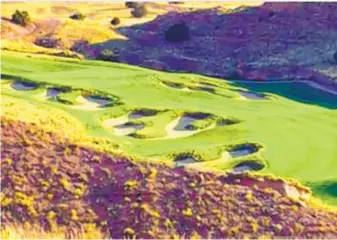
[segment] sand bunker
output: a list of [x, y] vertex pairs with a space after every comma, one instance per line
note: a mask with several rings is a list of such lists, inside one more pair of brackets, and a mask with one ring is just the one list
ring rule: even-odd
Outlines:
[[184, 115], [182, 116], [177, 118], [168, 124], [167, 125], [165, 129], [167, 134], [165, 137], [157, 138], [152, 138], [151, 140], [169, 139], [180, 138], [191, 136], [204, 131], [212, 129], [216, 127], [216, 123], [211, 124], [207, 127], [202, 129], [196, 129], [194, 130], [188, 129], [194, 121], [199, 120], [199, 118]]
[[93, 95], [94, 96], [86, 96], [84, 97], [86, 100], [99, 105], [99, 107], [103, 108], [112, 103], [112, 99], [108, 97], [97, 96]]
[[229, 151], [229, 154], [233, 157], [238, 157], [247, 155], [257, 152], [258, 148], [256, 146], [252, 145], [245, 145], [235, 148], [234, 149]]
[[188, 126], [190, 126], [197, 119], [190, 117], [183, 116], [176, 119], [167, 125], [166, 128], [167, 136], [163, 138], [169, 139], [167, 138], [178, 138], [187, 137], [198, 133], [204, 131], [211, 129], [215, 127], [215, 124], [213, 124], [204, 129], [188, 130]]
[[196, 160], [191, 156], [188, 156], [184, 157], [179, 157], [176, 159], [175, 159], [174, 163], [175, 161], [175, 167], [182, 167], [189, 164], [196, 163]]
[[11, 84], [11, 87], [16, 90], [19, 91], [23, 91], [36, 90], [34, 89], [38, 88], [38, 84], [31, 82], [15, 81], [14, 80]]
[[[52, 99], [57, 100], [57, 96], [60, 94], [67, 92], [67, 90], [59, 88], [55, 88], [51, 87], [53, 88], [48, 88], [45, 92], [40, 95], [41, 98], [48, 99]], [[59, 99], [58, 101], [60, 101]]]
[[130, 113], [129, 116], [130, 119], [137, 119], [145, 117], [154, 116], [158, 114], [159, 112], [158, 110], [150, 109], [138, 109], [140, 110], [136, 110]]
[[70, 107], [72, 108], [84, 110], [89, 110], [87, 111], [94, 110], [103, 110], [105, 106], [103, 106], [99, 103], [92, 101], [88, 100], [87, 97], [79, 96], [76, 98], [76, 102], [80, 104], [76, 105], [71, 105]]
[[104, 126], [109, 128], [112, 127], [123, 124], [129, 121], [129, 115], [127, 114], [128, 115], [124, 115], [119, 117], [108, 119], [104, 121], [103, 120], [103, 124]]
[[240, 173], [248, 171], [258, 171], [264, 168], [264, 165], [255, 161], [251, 161], [247, 160], [249, 161], [245, 161], [237, 165], [233, 168], [233, 172], [236, 173]]
[[46, 93], [46, 97], [49, 98], [56, 98], [57, 95], [64, 92], [65, 91], [60, 90], [62, 89], [52, 88], [48, 88]]
[[135, 132], [144, 128], [145, 127], [143, 124], [131, 122], [128, 120], [133, 119], [129, 116], [132, 114], [129, 114], [125, 115], [115, 118], [108, 119], [103, 122], [103, 125], [108, 128], [112, 128], [113, 129], [113, 133], [117, 136], [126, 136], [131, 134]]
[[113, 130], [115, 135], [120, 136], [125, 136], [133, 133], [144, 128], [144, 126], [143, 124], [139, 124], [130, 122], [128, 122], [117, 126], [115, 126]]
[[259, 100], [266, 99], [265, 95], [260, 93], [248, 91], [237, 91], [240, 93], [241, 97], [240, 99], [245, 99], [245, 100], [249, 99], [254, 100]]

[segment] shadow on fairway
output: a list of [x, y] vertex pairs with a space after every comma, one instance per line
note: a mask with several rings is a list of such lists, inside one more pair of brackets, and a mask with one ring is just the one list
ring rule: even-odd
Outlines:
[[311, 87], [306, 84], [302, 82], [276, 83], [259, 83], [249, 82], [245, 83], [241, 82], [232, 82], [231, 84], [232, 86], [245, 88], [250, 91], [264, 93], [269, 93], [278, 95], [289, 99], [295, 101], [308, 104], [316, 105], [327, 108], [332, 109], [337, 109], [337, 94], [333, 94], [322, 90]]

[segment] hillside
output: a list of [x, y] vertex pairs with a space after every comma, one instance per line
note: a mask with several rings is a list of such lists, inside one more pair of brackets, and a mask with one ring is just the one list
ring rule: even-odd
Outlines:
[[[231, 175], [225, 176], [179, 168], [173, 169], [163, 165], [133, 162], [122, 156], [110, 155], [71, 143], [55, 132], [47, 132], [35, 125], [12, 121], [2, 117], [1, 121], [3, 145], [2, 150], [1, 202], [2, 210], [1, 216], [3, 224], [17, 222], [38, 223], [47, 229], [55, 228], [56, 224], [65, 226], [69, 229], [75, 229], [82, 225], [86, 231], [90, 231], [93, 222], [104, 232], [109, 231], [111, 238], [171, 238], [175, 237], [194, 238], [292, 237], [311, 238], [331, 238], [337, 236], [336, 228], [337, 214], [312, 206], [306, 199], [306, 190], [295, 184], [295, 189], [288, 193], [281, 190], [288, 185], [281, 180], [241, 175]], [[301, 192], [300, 199], [293, 192]], [[250, 187], [255, 181], [256, 187]]]
[[[127, 37], [127, 41], [110, 40], [92, 46], [119, 50], [121, 62], [169, 71], [191, 72], [206, 75], [239, 80], [286, 80], [303, 79], [316, 82], [336, 91], [337, 87], [336, 78], [336, 60], [333, 56], [337, 49], [336, 41], [337, 37], [336, 18], [337, 3], [265, 3], [261, 6], [244, 8], [230, 13], [221, 11], [221, 8], [209, 9], [186, 13], [172, 12], [159, 16], [151, 22], [133, 26], [119, 28], [115, 31]], [[189, 40], [182, 42], [168, 42], [165, 38], [165, 33], [170, 26], [185, 22], [189, 29]]]

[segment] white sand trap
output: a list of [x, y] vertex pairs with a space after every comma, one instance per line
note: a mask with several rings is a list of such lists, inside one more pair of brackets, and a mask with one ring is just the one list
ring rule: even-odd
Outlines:
[[[125, 123], [114, 127], [113, 131], [116, 136], [125, 136], [135, 132], [144, 128], [144, 125], [142, 124], [129, 124]], [[129, 121], [128, 123], [130, 123]]]
[[109, 104], [113, 102], [112, 101], [110, 98], [101, 97], [97, 96], [87, 96], [83, 98], [87, 99], [86, 100], [94, 103], [99, 105], [101, 108], [104, 107]]
[[250, 161], [247, 161], [243, 162], [234, 167], [232, 171], [235, 173], [240, 173], [248, 171], [258, 171], [262, 169], [263, 169], [264, 166], [263, 165], [256, 162]]
[[182, 158], [178, 160], [175, 160], [175, 167], [180, 167], [190, 164], [196, 163], [196, 161], [193, 157], [189, 156]]
[[144, 128], [144, 125], [142, 124], [133, 124], [128, 121], [132, 118], [130, 118], [130, 114], [128, 114], [115, 118], [108, 119], [104, 121], [103, 120], [103, 125], [107, 128], [113, 128], [113, 131], [115, 135], [120, 136], [125, 136], [135, 132], [135, 131], [140, 130]]
[[49, 98], [56, 98], [57, 95], [64, 92], [64, 91], [61, 90], [56, 88], [48, 88], [46, 92], [46, 97]]
[[259, 100], [266, 99], [264, 95], [259, 93], [247, 91], [239, 91], [240, 94], [242, 98], [253, 100]]
[[141, 114], [134, 113], [130, 113], [128, 116], [129, 119], [139, 119], [145, 117], [147, 117]]
[[103, 120], [103, 124], [104, 126], [109, 128], [112, 127], [123, 124], [129, 121], [129, 116], [127, 115], [129, 114], [125, 115], [119, 117], [108, 119], [104, 121]]
[[236, 157], [245, 156], [253, 153], [257, 151], [253, 146], [244, 146], [239, 148], [238, 148], [234, 150], [229, 151], [229, 153], [232, 157]]
[[28, 82], [15, 81], [11, 83], [11, 87], [16, 90], [19, 91], [24, 91], [35, 90], [38, 86], [37, 84]]
[[210, 168], [211, 170], [212, 166], [215, 166], [224, 162], [228, 162], [231, 157], [227, 151], [223, 151], [219, 158], [207, 161], [203, 161], [192, 163], [191, 162], [189, 166], [198, 168], [202, 169], [206, 169]]
[[65, 92], [61, 90], [56, 88], [48, 88], [48, 89], [43, 92], [44, 93], [39, 94], [36, 96], [37, 98], [45, 100], [50, 99], [56, 99], [56, 96], [59, 94]]
[[167, 134], [165, 137], [156, 138], [152, 138], [148, 140], [155, 140], [170, 139], [181, 138], [191, 136], [201, 132], [206, 131], [212, 129], [216, 127], [216, 123], [214, 123], [203, 129], [189, 130], [186, 129], [186, 127], [198, 119], [193, 118], [184, 116], [177, 118], [168, 124], [167, 125], [165, 129]]
[[147, 109], [143, 109], [145, 110], [136, 110], [130, 113], [129, 115], [129, 119], [137, 119], [142, 118], [149, 117], [157, 115], [159, 111], [155, 110]]
[[77, 109], [85, 110], [89, 111], [98, 110], [102, 110], [105, 108], [102, 108], [100, 104], [93, 102], [88, 100], [82, 96], [78, 96], [76, 99], [76, 102], [80, 104], [76, 105], [70, 105], [69, 107]]

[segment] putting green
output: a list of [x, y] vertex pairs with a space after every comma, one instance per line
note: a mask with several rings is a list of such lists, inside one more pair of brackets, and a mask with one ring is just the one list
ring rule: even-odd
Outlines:
[[[19, 105], [23, 103], [54, 116], [72, 119], [87, 136], [105, 138], [119, 146], [120, 150], [132, 156], [142, 157], [154, 161], [172, 162], [183, 155], [196, 157], [197, 162], [192, 165], [205, 168], [209, 167], [220, 170], [229, 169], [243, 161], [256, 161], [265, 165], [261, 172], [272, 173], [279, 176], [295, 178], [313, 187], [314, 192], [328, 201], [337, 203], [337, 192], [335, 187], [337, 180], [337, 96], [309, 86], [303, 83], [234, 83], [192, 74], [165, 73], [122, 64], [60, 58], [37, 55], [20, 54], [4, 51], [2, 55], [2, 79], [7, 81], [2, 81], [2, 97], [6, 104], [4, 115], [11, 113], [10, 103]], [[37, 88], [30, 90], [16, 90], [10, 85], [18, 80], [38, 83]], [[63, 92], [52, 97], [44, 96], [48, 89], [60, 88]], [[242, 154], [229, 154], [241, 146], [254, 146], [254, 151], [241, 150]], [[27, 121], [30, 116], [17, 114], [16, 118]], [[57, 130], [67, 133], [67, 125]], [[256, 96], [248, 91], [259, 92], [263, 94]], [[104, 97], [97, 100], [97, 96]], [[100, 104], [106, 100], [106, 104]]]

